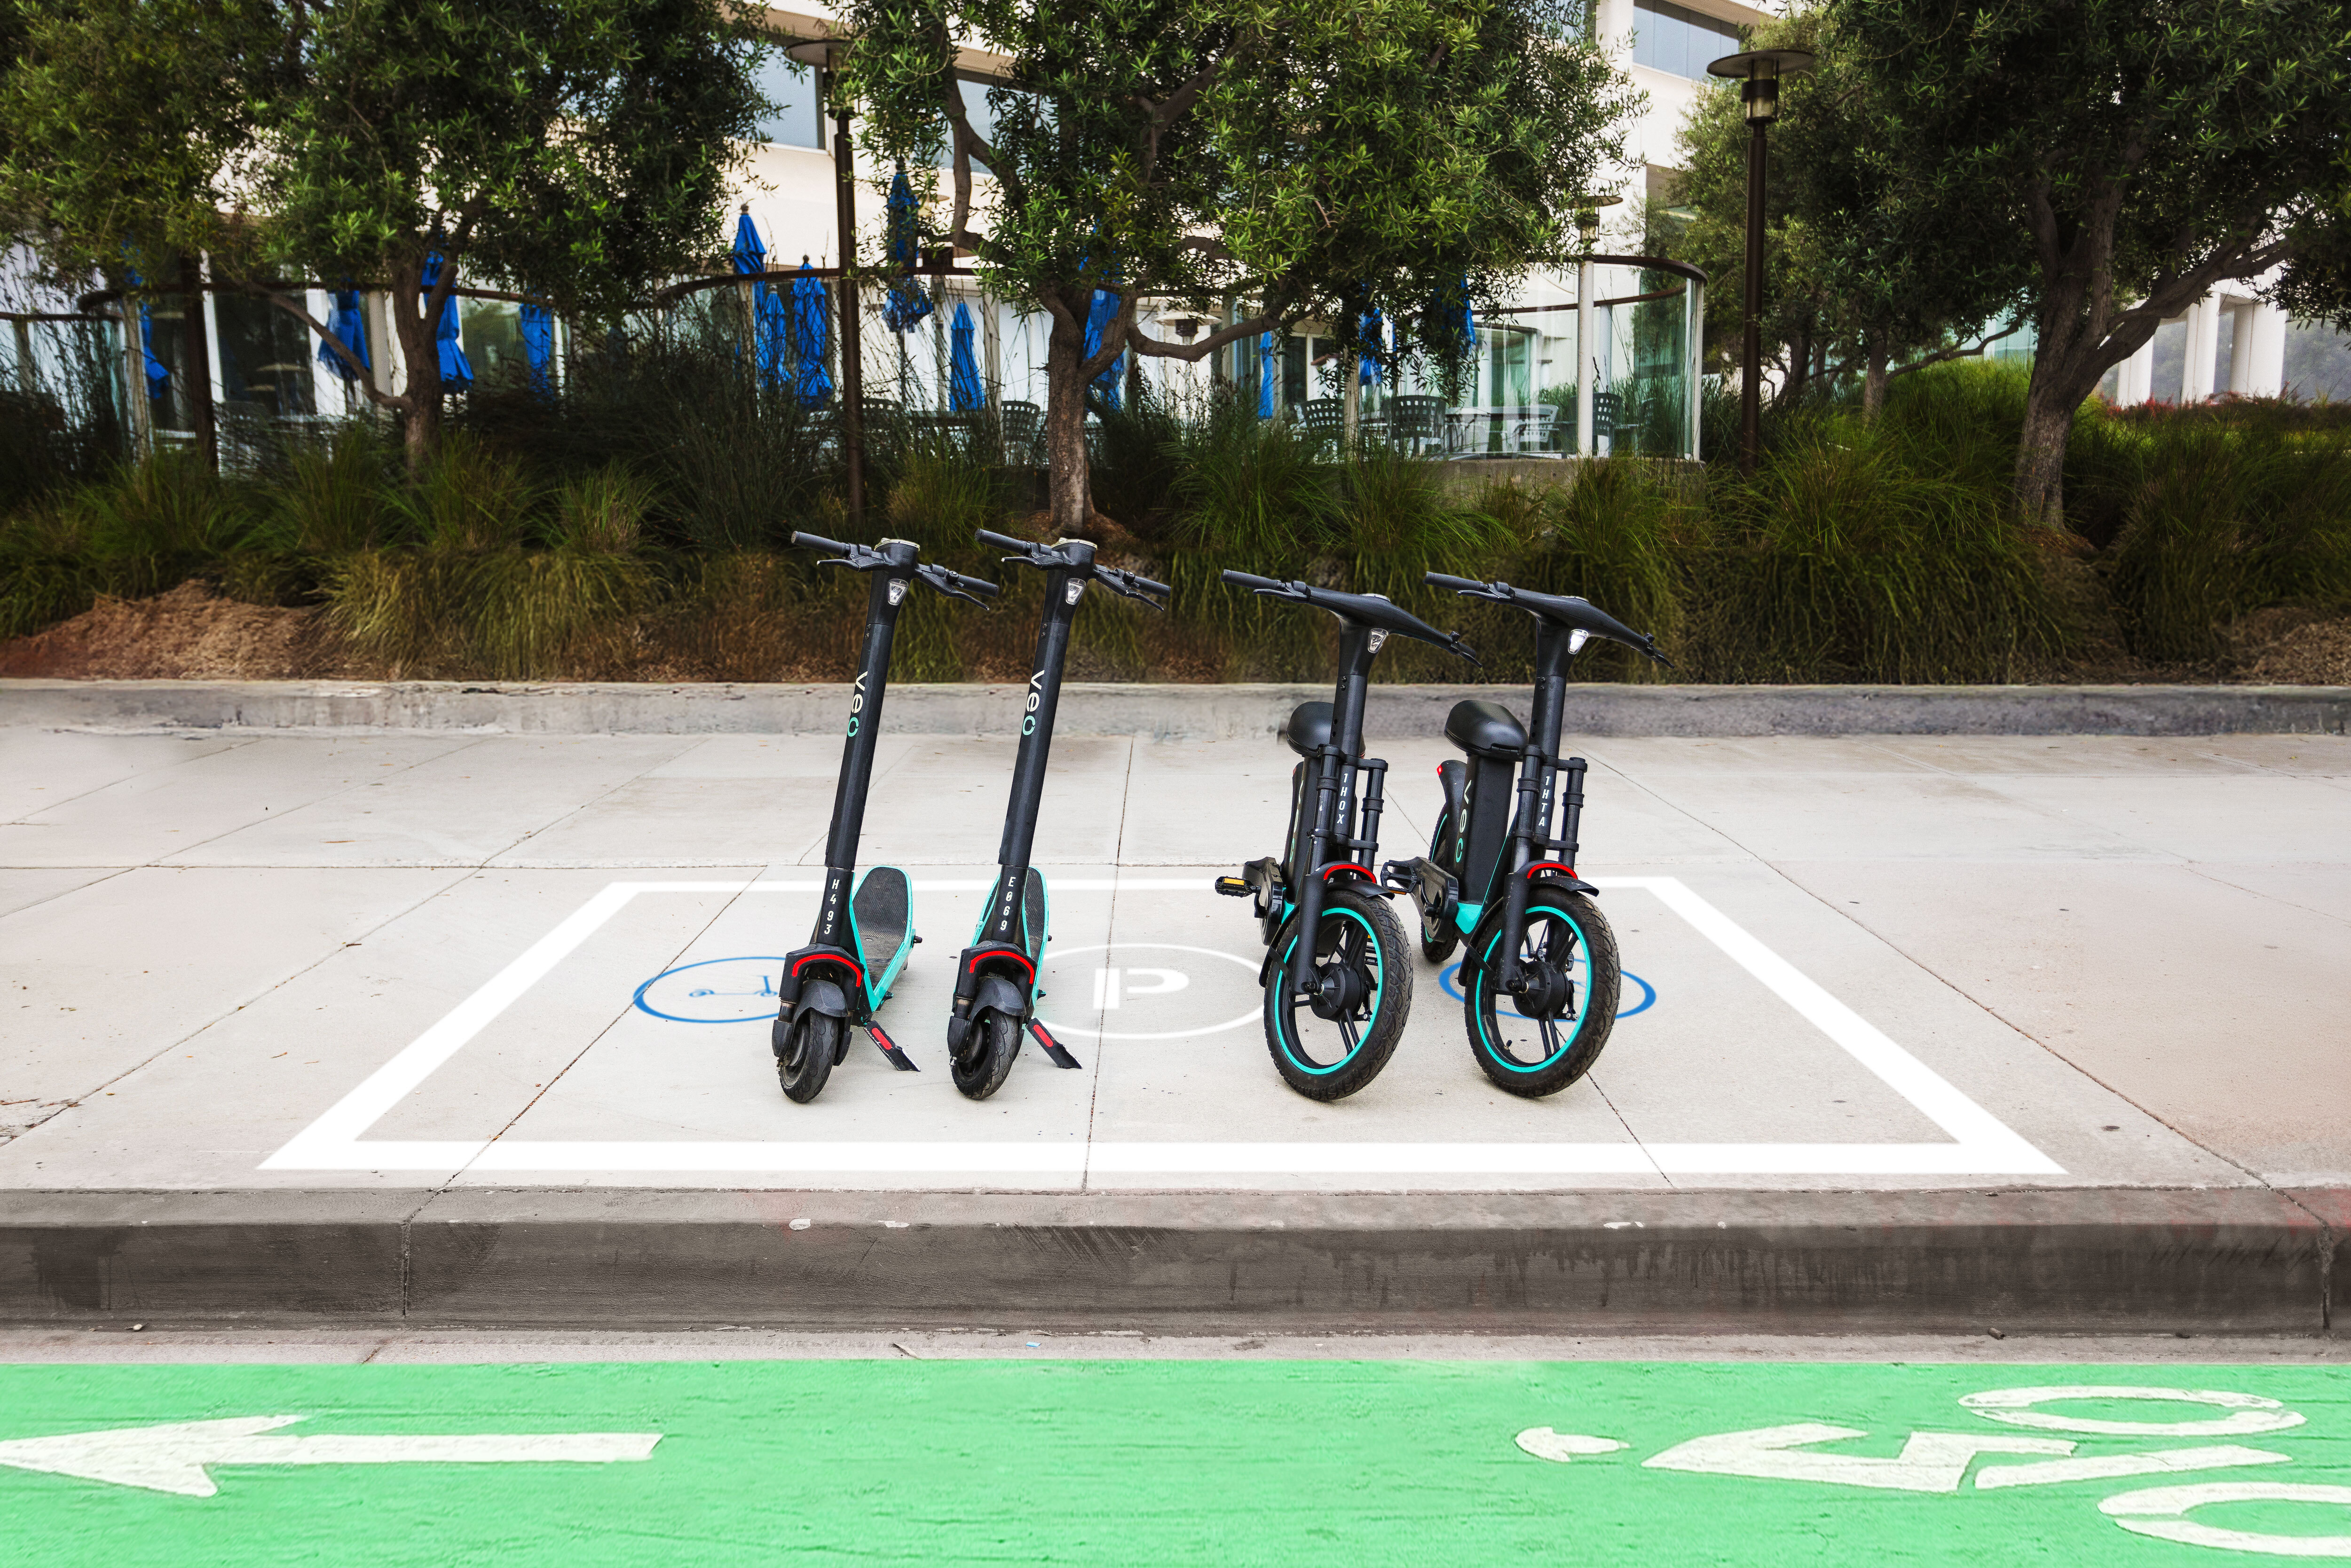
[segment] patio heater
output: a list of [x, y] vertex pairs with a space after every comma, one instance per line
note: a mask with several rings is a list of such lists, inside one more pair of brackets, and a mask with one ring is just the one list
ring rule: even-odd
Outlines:
[[[844, 101], [835, 102], [833, 141], [839, 236], [839, 337], [841, 362], [841, 434], [846, 477], [848, 519], [852, 532], [862, 535], [863, 502], [862, 385], [858, 293], [853, 269], [855, 251], [854, 153], [850, 130], [852, 114]], [[848, 45], [835, 39], [794, 44], [785, 51], [789, 58], [823, 70], [822, 88], [831, 89], [830, 78]]]
[[1761, 327], [1759, 311], [1763, 284], [1763, 238], [1768, 126], [1778, 114], [1779, 83], [1782, 78], [1810, 72], [1815, 57], [1810, 50], [1766, 49], [1732, 55], [1712, 60], [1707, 68], [1711, 76], [1741, 80], [1745, 115], [1750, 132], [1749, 148], [1741, 372], [1741, 423], [1740, 469], [1743, 476], [1752, 476], [1760, 457]]
[[1578, 457], [1596, 457], [1595, 400], [1596, 358], [1592, 351], [1597, 317], [1593, 300], [1596, 273], [1593, 258], [1600, 223], [1600, 207], [1621, 204], [1623, 197], [1613, 195], [1598, 199], [1579, 210], [1575, 217], [1583, 253], [1577, 267], [1576, 350], [1578, 364], [1575, 442]]

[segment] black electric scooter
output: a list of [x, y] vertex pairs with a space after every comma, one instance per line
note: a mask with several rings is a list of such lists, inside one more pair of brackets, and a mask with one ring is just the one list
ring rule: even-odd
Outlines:
[[917, 561], [916, 545], [888, 538], [873, 549], [796, 531], [792, 544], [829, 554], [825, 562], [872, 574], [862, 664], [852, 691], [847, 734], [826, 852], [826, 874], [820, 910], [809, 946], [787, 956], [777, 987], [781, 1004], [770, 1034], [780, 1084], [788, 1099], [805, 1104], [820, 1093], [831, 1070], [847, 1053], [849, 1026], [862, 1027], [894, 1068], [914, 1071], [916, 1067], [873, 1020], [918, 938], [913, 926], [909, 878], [895, 866], [875, 866], [858, 876], [855, 864], [886, 685], [894, 625], [913, 581], [949, 597], [980, 603], [1001, 593], [997, 584]]
[[[1427, 856], [1383, 866], [1383, 880], [1407, 894], [1420, 912], [1422, 954], [1441, 966], [1467, 938], [1459, 978], [1472, 1056], [1495, 1084], [1514, 1094], [1540, 1098], [1565, 1088], [1589, 1071], [1607, 1041], [1617, 1009], [1622, 970], [1613, 933], [1593, 900], [1597, 891], [1574, 873], [1587, 762], [1559, 756], [1568, 664], [1592, 636], [1623, 643], [1660, 664], [1670, 664], [1649, 636], [1633, 631], [1581, 598], [1546, 594], [1431, 572], [1426, 583], [1526, 611], [1537, 620], [1532, 738], [1500, 704], [1473, 698], [1454, 706], [1444, 733], [1468, 758], [1439, 766], [1443, 802]], [[1560, 812], [1561, 834], [1551, 833], [1555, 811]]]
[[1269, 949], [1259, 977], [1264, 994], [1264, 1029], [1273, 1062], [1291, 1088], [1315, 1101], [1334, 1101], [1361, 1090], [1382, 1071], [1396, 1047], [1410, 1007], [1412, 977], [1400, 925], [1384, 903], [1387, 894], [1369, 868], [1375, 857], [1386, 762], [1363, 756], [1363, 718], [1372, 659], [1392, 633], [1415, 638], [1478, 662], [1462, 639], [1428, 625], [1383, 597], [1348, 593], [1227, 570], [1222, 580], [1267, 598], [1327, 611], [1341, 621], [1339, 671], [1333, 701], [1301, 703], [1286, 719], [1280, 737], [1301, 759], [1294, 769], [1285, 853], [1249, 862], [1239, 875], [1217, 878], [1217, 893], [1251, 898]]
[[1004, 559], [1047, 572], [1047, 590], [1032, 676], [1028, 684], [1019, 741], [999, 854], [1000, 871], [972, 940], [959, 959], [947, 1038], [952, 1075], [957, 1089], [973, 1100], [986, 1099], [1002, 1086], [1019, 1051], [1024, 1032], [1033, 1034], [1055, 1067], [1076, 1070], [1081, 1064], [1036, 1020], [1037, 981], [1049, 928], [1049, 898], [1044, 876], [1029, 864], [1048, 761], [1062, 673], [1076, 611], [1089, 580], [1160, 609], [1170, 588], [1126, 570], [1095, 565], [1093, 544], [1075, 538], [1047, 546], [983, 530], [977, 539], [1019, 552]]

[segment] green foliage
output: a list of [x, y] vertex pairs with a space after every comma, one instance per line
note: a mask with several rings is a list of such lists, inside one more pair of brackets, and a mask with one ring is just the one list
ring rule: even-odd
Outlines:
[[[1579, 16], [1557, 0], [1391, 0], [1375, 13], [1290, 1], [1143, 0], [1115, 5], [1059, 6], [1020, 0], [853, 0], [840, 17], [858, 40], [840, 80], [879, 169], [904, 172], [933, 214], [924, 243], [969, 248], [991, 293], [1050, 315], [1047, 439], [1056, 526], [1081, 534], [1092, 521], [1081, 435], [1085, 388], [1126, 350], [1196, 361], [1225, 343], [1319, 314], [1353, 336], [1368, 308], [1419, 325], [1413, 340], [1457, 358], [1461, 303], [1491, 304], [1499, 280], [1531, 260], [1567, 250], [1571, 215], [1614, 168], [1631, 98], [1625, 80], [1583, 36]], [[1147, 296], [1222, 322], [1228, 296], [1247, 299], [1246, 317], [1186, 344], [1159, 341], [1136, 329], [1136, 301]], [[954, 71], [960, 47], [987, 47], [1010, 62], [982, 118], [970, 114]], [[1096, 289], [1116, 289], [1123, 306], [1090, 355], [1083, 327]]]
[[354, 422], [338, 427], [321, 441], [302, 444], [290, 453], [271, 492], [258, 538], [268, 548], [290, 554], [323, 559], [386, 544], [402, 521], [394, 502], [394, 458], [373, 426]]
[[[1531, 497], [1517, 486], [1489, 493], [1484, 502], [1504, 538], [1520, 541], [1507, 580], [1532, 590], [1586, 597], [1628, 624], [1654, 634], [1670, 657], [1680, 657], [1685, 611], [1678, 527], [1683, 522], [1667, 472], [1641, 459], [1609, 459], [1584, 465], [1572, 486], [1549, 489]], [[1579, 679], [1649, 680], [1669, 678], [1657, 667], [1614, 643], [1590, 643], [1576, 665]], [[1522, 624], [1489, 632], [1480, 645], [1496, 660], [1518, 652], [1531, 674], [1531, 640]], [[1508, 612], [1511, 622], [1524, 622], [1524, 615]]]
[[[498, 279], [576, 312], [613, 311], [645, 285], [719, 248], [726, 177], [761, 104], [750, 75], [761, 45], [710, 0], [21, 0], [29, 26], [24, 57], [0, 84], [0, 207], [36, 221], [58, 258], [118, 269], [128, 256], [152, 283], [172, 273], [177, 254], [207, 253], [214, 273], [269, 289], [288, 275], [387, 291], [410, 380], [403, 393], [367, 392], [404, 416], [413, 460], [421, 464], [436, 440], [442, 389], [432, 334], [446, 290], [465, 277]], [[429, 253], [445, 258], [435, 288], [423, 282]]]
[[1865, 151], [1877, 173], [1875, 199], [1933, 221], [1909, 227], [1933, 243], [1936, 272], [2026, 300], [2038, 334], [2014, 483], [2015, 507], [2034, 522], [2063, 524], [2063, 465], [2074, 415], [2106, 371], [2148, 341], [2161, 318], [2175, 315], [2225, 278], [2259, 277], [2283, 263], [2306, 309], [2321, 303], [2326, 278], [2299, 271], [2339, 252], [2351, 214], [2344, 203], [2344, 103], [2351, 95], [2351, 27], [2337, 0], [2179, 0], [2153, 8], [2138, 0], [2083, 0], [2059, 6], [1984, 0], [1828, 0], [1844, 64], [1875, 106]]
[[1173, 489], [1186, 506], [1183, 538], [1194, 548], [1222, 552], [1240, 560], [1290, 559], [1319, 549], [1326, 537], [1337, 502], [1336, 474], [1323, 459], [1328, 442], [1289, 420], [1260, 420], [1241, 399], [1222, 396], [1212, 402], [1204, 419], [1186, 431], [1179, 443], [1179, 471]]
[[2134, 652], [2153, 659], [2210, 662], [2222, 652], [2221, 630], [2253, 609], [2283, 603], [2337, 611], [2351, 605], [2351, 443], [2283, 432], [2273, 423], [2252, 421], [2235, 427], [2205, 422], [2181, 422], [2164, 430], [2158, 451], [2146, 452], [2129, 494], [2110, 568], [2110, 583], [2124, 635]]
[[1119, 409], [1101, 408], [1089, 442], [1093, 502], [1098, 510], [1139, 537], [1155, 539], [1164, 537], [1174, 519], [1176, 509], [1175, 484], [1181, 468], [1187, 418], [1172, 399], [1143, 382]]
[[1718, 479], [1712, 546], [1696, 561], [1690, 643], [1694, 675], [1720, 681], [2011, 682], [2047, 669], [2066, 653], [2070, 633], [2048, 583], [2047, 566], [2022, 528], [2007, 519], [1998, 495], [1938, 472], [1931, 443], [1892, 425], [1865, 426], [1849, 417], [1824, 419], [1771, 453], [1751, 481]]

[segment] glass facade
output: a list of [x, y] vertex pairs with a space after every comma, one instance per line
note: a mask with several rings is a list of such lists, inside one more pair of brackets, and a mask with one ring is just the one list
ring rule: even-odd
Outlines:
[[824, 144], [815, 69], [790, 60], [778, 50], [768, 54], [757, 74], [758, 89], [776, 107], [757, 121], [757, 133], [765, 142], [820, 150]]
[[1635, 0], [1634, 63], [1686, 78], [1704, 78], [1708, 62], [1741, 50], [1742, 45], [1738, 26], [1662, 0]]

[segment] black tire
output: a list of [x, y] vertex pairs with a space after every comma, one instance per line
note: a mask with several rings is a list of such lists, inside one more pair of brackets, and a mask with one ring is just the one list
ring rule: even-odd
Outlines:
[[[1499, 956], [1503, 934], [1498, 931], [1484, 939], [1485, 951], [1465, 956], [1460, 974], [1465, 1019], [1473, 1056], [1492, 1082], [1512, 1093], [1530, 1098], [1547, 1096], [1566, 1088], [1589, 1071], [1608, 1041], [1619, 1002], [1622, 971], [1613, 933], [1595, 904], [1582, 894], [1539, 891], [1531, 898], [1522, 956], [1540, 960], [1549, 981], [1517, 998], [1498, 990], [1489, 981], [1492, 961]], [[1531, 994], [1534, 1013], [1519, 1009]]]
[[1326, 1103], [1357, 1092], [1379, 1075], [1396, 1050], [1410, 1007], [1413, 977], [1401, 925], [1383, 900], [1343, 889], [1326, 894], [1317, 940], [1316, 974], [1350, 971], [1358, 1000], [1330, 1019], [1290, 995], [1288, 962], [1298, 936], [1294, 919], [1276, 939], [1273, 977], [1265, 989], [1263, 1020], [1270, 1051], [1285, 1082], [1301, 1095]]
[[801, 1011], [789, 1027], [777, 1061], [778, 1082], [787, 1098], [797, 1103], [810, 1103], [822, 1091], [841, 1050], [845, 1026], [842, 1019], [818, 1012]]
[[976, 1015], [966, 1035], [963, 1051], [950, 1053], [951, 1074], [956, 1088], [967, 1097], [976, 1101], [990, 1098], [1004, 1083], [1019, 1053], [1024, 1031], [1021, 1020], [988, 1009]]
[[[1442, 912], [1420, 908], [1420, 949], [1424, 958], [1433, 965], [1443, 966], [1453, 955], [1460, 944], [1460, 932]], [[1450, 867], [1454, 859], [1451, 840], [1452, 819], [1449, 809], [1440, 814], [1428, 851], [1428, 858], [1441, 867]]]

